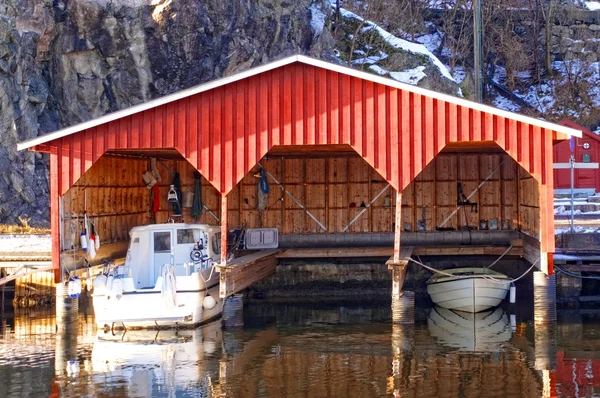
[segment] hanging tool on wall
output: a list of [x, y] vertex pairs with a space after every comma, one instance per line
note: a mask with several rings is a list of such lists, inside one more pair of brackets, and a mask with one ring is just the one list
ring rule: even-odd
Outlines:
[[[466, 198], [461, 198], [467, 201], [492, 177], [498, 170], [500, 170], [503, 165], [506, 161], [507, 157], [480, 183]], [[448, 216], [443, 222], [439, 224], [438, 228], [444, 226], [458, 211], [461, 207], [460, 203], [459, 203], [455, 210], [451, 213]], [[460, 195], [459, 198], [460, 200]]]
[[265, 170], [261, 168], [258, 174], [259, 181], [258, 179], [257, 202], [257, 210], [262, 211], [267, 210], [267, 204], [268, 196], [270, 189]]
[[477, 202], [470, 202], [470, 201], [463, 192], [462, 184], [459, 182], [457, 182], [457, 196], [458, 194], [457, 202], [458, 206], [471, 206], [471, 212], [478, 213], [478, 206]]
[[259, 162], [258, 165], [261, 169], [265, 171], [266, 175], [272, 179], [275, 183], [275, 184], [279, 185], [283, 192], [285, 192], [290, 198], [297, 205], [310, 217], [319, 225], [319, 227], [325, 231], [327, 231], [327, 229], [323, 223], [319, 221], [317, 217], [308, 210], [292, 193], [285, 189], [284, 185], [279, 182], [273, 175], [263, 168], [263, 167]]
[[179, 200], [180, 193], [178, 193], [177, 189], [176, 189], [174, 184], [170, 184], [170, 189], [168, 193], [167, 199], [172, 208], [173, 213], [172, 216], [176, 217], [180, 217], [182, 216], [181, 209], [181, 204]]

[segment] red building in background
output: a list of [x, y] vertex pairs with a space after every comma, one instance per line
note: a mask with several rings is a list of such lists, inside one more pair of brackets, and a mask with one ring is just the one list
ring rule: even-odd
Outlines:
[[[575, 141], [574, 153], [576, 162], [581, 163], [596, 163], [600, 162], [600, 136], [590, 130], [571, 121], [567, 120], [563, 120], [559, 124], [581, 130], [583, 134], [581, 138], [573, 137]], [[596, 192], [600, 192], [600, 169], [575, 169], [574, 188], [578, 189], [587, 188], [589, 189], [594, 188]], [[554, 163], [569, 163], [569, 159], [571, 154], [570, 146], [570, 142], [567, 140], [553, 146], [553, 153]], [[571, 185], [570, 176], [570, 169], [554, 169], [554, 189], [570, 189]]]

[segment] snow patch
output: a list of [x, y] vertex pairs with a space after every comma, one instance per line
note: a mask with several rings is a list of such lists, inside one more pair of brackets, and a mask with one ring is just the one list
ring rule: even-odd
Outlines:
[[388, 75], [389, 71], [376, 65], [371, 65], [370, 64], [369, 69], [378, 74], [382, 76]]
[[323, 31], [327, 17], [327, 16], [323, 10], [321, 3], [313, 3], [309, 8], [311, 14], [311, 18], [310, 22], [311, 28], [313, 34], [313, 38], [320, 36]]
[[48, 235], [0, 235], [0, 251], [7, 252], [11, 252], [27, 254], [44, 253], [51, 252], [51, 237]]
[[600, 2], [594, 1], [586, 1], [585, 4], [588, 9], [588, 10], [595, 11], [600, 10]]
[[373, 64], [385, 59], [386, 59], [389, 55], [383, 52], [379, 52], [379, 54], [352, 60], [352, 64], [356, 65]]
[[395, 80], [413, 85], [417, 85], [421, 80], [428, 76], [424, 72], [426, 66], [418, 66], [418, 67], [411, 69], [399, 72], [389, 72], [390, 76]]
[[413, 43], [397, 37], [388, 32], [376, 24], [361, 17], [345, 9], [340, 8], [340, 13], [344, 18], [355, 19], [364, 23], [365, 27], [362, 29], [375, 30], [387, 44], [394, 48], [415, 54], [420, 54], [426, 57], [439, 69], [441, 74], [448, 79], [454, 82], [453, 78], [444, 64], [427, 49], [424, 45], [417, 43]]

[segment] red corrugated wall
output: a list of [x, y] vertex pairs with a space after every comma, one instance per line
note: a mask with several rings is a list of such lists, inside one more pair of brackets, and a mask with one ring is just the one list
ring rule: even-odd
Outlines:
[[227, 194], [274, 145], [349, 144], [397, 190], [403, 190], [448, 143], [474, 141], [494, 141], [540, 182], [542, 252], [554, 252], [554, 227], [552, 205], [553, 170], [552, 165], [552, 139], [558, 135], [553, 131], [423, 95], [298, 62], [173, 102], [58, 139], [35, 149], [51, 151], [56, 170], [57, 187], [53, 200], [65, 193], [102, 154], [111, 149], [134, 149], [175, 148], [223, 194]]

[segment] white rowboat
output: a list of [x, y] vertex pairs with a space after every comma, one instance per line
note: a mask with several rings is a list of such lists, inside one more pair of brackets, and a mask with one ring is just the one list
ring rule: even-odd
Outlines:
[[433, 302], [438, 306], [449, 309], [474, 313], [480, 312], [497, 306], [505, 299], [510, 287], [510, 278], [498, 272], [485, 268], [458, 268], [443, 271], [453, 276], [438, 273], [432, 276], [427, 282], [427, 290]]

